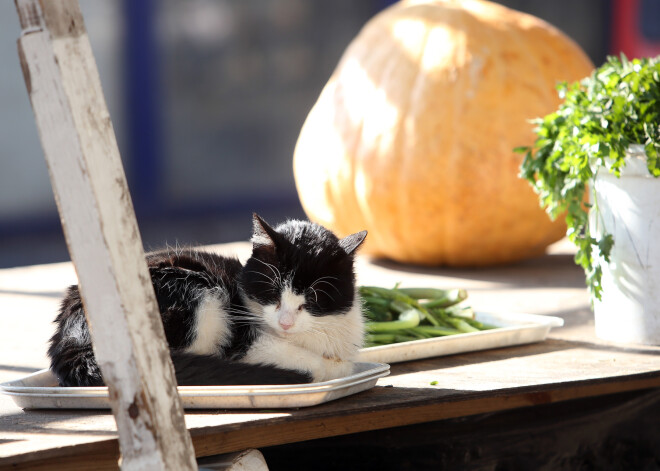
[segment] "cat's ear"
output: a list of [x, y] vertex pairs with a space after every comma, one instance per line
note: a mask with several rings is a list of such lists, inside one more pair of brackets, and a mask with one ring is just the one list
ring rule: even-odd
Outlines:
[[251, 240], [254, 246], [276, 246], [277, 232], [262, 218], [257, 214], [253, 212], [253, 232]]
[[349, 255], [353, 254], [358, 247], [362, 244], [365, 239], [367, 235], [367, 231], [366, 230], [358, 232], [345, 237], [339, 240], [339, 245], [343, 248], [345, 252]]

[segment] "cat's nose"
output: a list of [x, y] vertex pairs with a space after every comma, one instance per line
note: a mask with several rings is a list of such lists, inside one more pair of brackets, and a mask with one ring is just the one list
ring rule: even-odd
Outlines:
[[285, 312], [280, 314], [278, 318], [278, 322], [282, 329], [287, 330], [291, 328], [294, 324], [295, 322], [295, 318], [293, 314], [294, 313], [292, 313]]

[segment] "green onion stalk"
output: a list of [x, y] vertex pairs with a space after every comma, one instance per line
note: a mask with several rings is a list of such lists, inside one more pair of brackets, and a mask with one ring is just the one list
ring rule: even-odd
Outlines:
[[374, 286], [360, 286], [359, 290], [364, 307], [364, 312], [367, 319], [365, 345], [369, 347], [416, 340], [420, 340], [443, 336], [478, 332], [495, 327], [476, 321], [473, 309], [460, 305], [468, 296], [466, 290], [462, 289], [417, 288], [419, 287], [402, 288], [397, 285], [391, 289]]

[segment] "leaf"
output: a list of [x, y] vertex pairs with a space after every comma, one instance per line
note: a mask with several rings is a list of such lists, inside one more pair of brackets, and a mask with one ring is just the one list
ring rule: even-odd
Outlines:
[[606, 262], [610, 262], [610, 256], [612, 248], [614, 244], [614, 240], [612, 234], [607, 234], [599, 240], [597, 246], [598, 246], [600, 255]]

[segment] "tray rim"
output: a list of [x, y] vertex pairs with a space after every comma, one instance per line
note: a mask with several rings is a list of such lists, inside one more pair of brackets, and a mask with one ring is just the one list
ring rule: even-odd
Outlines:
[[[194, 399], [208, 399], [206, 398], [216, 399], [242, 397], [242, 398], [251, 397], [298, 396], [302, 396], [314, 394], [323, 394], [330, 393], [353, 387], [372, 381], [376, 381], [381, 377], [388, 375], [386, 373], [381, 375], [375, 375], [360, 379], [350, 383], [341, 384], [331, 389], [317, 390], [298, 390], [293, 392], [283, 391], [270, 393], [254, 394], [213, 394], [187, 395], [181, 394], [181, 400]], [[49, 394], [46, 392], [5, 392], [9, 396], [33, 397], [70, 400], [73, 399], [87, 399], [106, 400], [110, 397], [106, 394], [100, 394], [90, 395], [79, 393], [65, 394]]]
[[[352, 375], [323, 382], [281, 385], [231, 386], [183, 386], [177, 388], [196, 388], [199, 395], [179, 390], [179, 394], [184, 410], [188, 411], [197, 409], [222, 410], [289, 409], [311, 407], [354, 395], [375, 387], [379, 378], [386, 376], [390, 373], [390, 364], [375, 362], [355, 362], [364, 369]], [[111, 408], [107, 386], [90, 388], [60, 387], [16, 386], [7, 383], [15, 383], [39, 375], [53, 375], [49, 369], [45, 369], [11, 381], [0, 384], [0, 392], [10, 396], [18, 407], [25, 409], [94, 410], [107, 410]], [[257, 387], [262, 388], [257, 392], [247, 392], [246, 389], [253, 389]], [[60, 392], [56, 394], [51, 392], [56, 389]], [[279, 387], [277, 391], [272, 390], [274, 386]]]
[[[321, 382], [278, 385], [220, 386], [177, 386], [180, 397], [209, 397], [209, 392], [216, 393], [211, 397], [229, 397], [251, 395], [255, 396], [304, 394], [334, 391], [343, 387], [349, 387], [388, 375], [390, 371], [390, 364], [379, 362], [357, 361], [355, 365], [363, 365], [365, 369], [351, 375]], [[15, 395], [28, 396], [39, 395], [57, 398], [71, 398], [75, 397], [96, 398], [105, 398], [109, 397], [107, 386], [84, 387], [38, 386], [20, 386], [13, 384], [36, 376], [41, 376], [53, 373], [47, 368], [7, 382], [0, 383], [0, 392], [9, 395]]]

